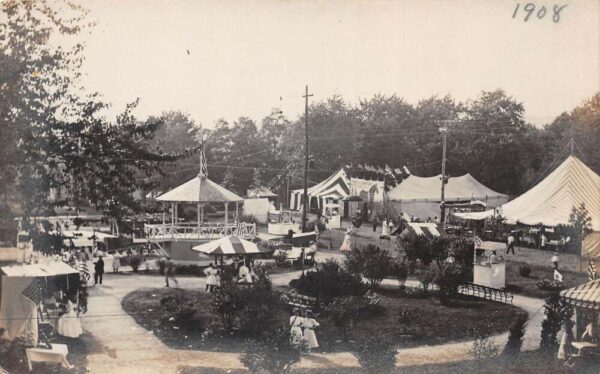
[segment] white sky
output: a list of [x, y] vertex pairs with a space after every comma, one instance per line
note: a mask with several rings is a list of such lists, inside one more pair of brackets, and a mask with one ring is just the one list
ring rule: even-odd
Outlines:
[[113, 105], [112, 114], [121, 111], [126, 103], [140, 96], [141, 102], [135, 113], [141, 118], [168, 110], [180, 110], [190, 113], [197, 122], [211, 128], [218, 117], [233, 120], [242, 115], [260, 120], [278, 105], [292, 121], [303, 111], [304, 86], [308, 84], [314, 100], [321, 100], [337, 93], [352, 103], [378, 93], [389, 94], [396, 93], [414, 104], [433, 94], [450, 94], [457, 100], [475, 98], [480, 91], [502, 88], [525, 104], [527, 120], [537, 124], [546, 123], [562, 112], [572, 109], [599, 89], [599, 2], [594, 0], [569, 1], [558, 23], [553, 23], [551, 9], [541, 21], [534, 16], [527, 22], [512, 18], [517, 1], [367, 1], [204, 1], [96, 0], [84, 2], [98, 24], [87, 40], [84, 84], [92, 91], [98, 91]]

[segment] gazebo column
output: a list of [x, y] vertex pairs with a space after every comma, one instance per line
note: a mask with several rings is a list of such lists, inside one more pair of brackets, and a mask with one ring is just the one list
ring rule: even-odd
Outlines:
[[165, 207], [165, 203], [163, 201], [162, 206], [162, 224], [164, 228], [166, 221]]
[[171, 226], [174, 226], [175, 218], [175, 203], [171, 203]]
[[239, 202], [236, 201], [235, 204], [236, 212], [235, 210], [236, 216], [236, 223], [240, 222], [239, 221]]
[[200, 210], [200, 214], [202, 224], [204, 221], [204, 205], [201, 205]]
[[199, 235], [201, 223], [200, 210], [201, 210], [200, 203], [197, 203], [197, 225], [198, 233]]
[[228, 202], [226, 202], [224, 203], [225, 209], [225, 220], [224, 220], [226, 228], [228, 225]]

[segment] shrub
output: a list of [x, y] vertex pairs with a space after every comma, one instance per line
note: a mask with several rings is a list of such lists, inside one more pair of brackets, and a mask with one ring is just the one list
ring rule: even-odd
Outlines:
[[529, 277], [530, 273], [531, 273], [531, 269], [529, 266], [525, 265], [520, 265], [519, 268], [519, 274], [524, 277]]
[[325, 315], [341, 333], [344, 340], [348, 340], [348, 331], [349, 327], [359, 320], [366, 306], [366, 302], [362, 298], [355, 296], [349, 296], [335, 299], [324, 308]]
[[286, 326], [264, 334], [260, 339], [251, 339], [246, 342], [240, 358], [241, 363], [249, 370], [254, 373], [258, 373], [263, 372], [267, 373], [284, 374], [290, 373], [293, 365], [300, 362], [302, 346], [296, 343], [292, 337], [290, 329]]
[[273, 257], [277, 266], [280, 267], [285, 267], [287, 263], [287, 256], [286, 252], [282, 251], [274, 255]]
[[204, 275], [203, 268], [197, 265], [179, 265], [174, 268], [174, 273], [178, 275], [187, 275], [200, 276]]
[[524, 314], [516, 318], [512, 323], [509, 330], [509, 335], [508, 340], [505, 347], [503, 351], [503, 355], [515, 355], [520, 353], [523, 342], [527, 320], [527, 318]]
[[390, 373], [395, 366], [397, 350], [393, 343], [393, 340], [388, 337], [373, 337], [354, 347], [352, 354], [356, 357], [362, 368], [369, 373]]
[[184, 328], [188, 331], [196, 330], [197, 331], [201, 331], [203, 327], [200, 320], [194, 317], [199, 310], [199, 305], [200, 303], [197, 295], [185, 294], [178, 294], [174, 295], [171, 295], [164, 297], [160, 300], [160, 303], [170, 315], [164, 317], [171, 322], [171, 316], [179, 326]]
[[252, 224], [257, 224], [259, 223], [257, 218], [255, 216], [251, 215], [242, 215], [239, 217], [239, 221], [242, 222]]
[[345, 261], [345, 266], [349, 271], [357, 276], [362, 276], [368, 280], [371, 287], [377, 287], [389, 272], [392, 262], [392, 258], [389, 252], [381, 249], [377, 246], [369, 244], [365, 247], [358, 248], [354, 247], [348, 254]]
[[341, 268], [339, 264], [333, 260], [328, 260], [324, 263], [319, 265], [319, 269], [307, 272], [299, 278], [291, 281], [289, 285], [301, 294], [317, 298], [321, 303], [328, 304], [334, 297], [355, 296], [362, 296], [366, 292], [366, 288], [362, 282], [361, 278]]
[[558, 344], [557, 335], [561, 328], [564, 321], [568, 319], [571, 319], [573, 312], [572, 308], [562, 300], [558, 293], [555, 293], [548, 298], [544, 306], [545, 310], [544, 313], [546, 317], [542, 323], [540, 347], [544, 352], [555, 353], [558, 348]]
[[457, 263], [452, 263], [450, 264], [445, 264], [437, 273], [434, 280], [439, 289], [439, 295], [441, 303], [450, 303], [458, 294], [458, 287], [470, 279], [467, 278], [467, 273], [463, 267]]
[[422, 235], [418, 235], [411, 233], [400, 237], [397, 242], [396, 250], [402, 254], [409, 262], [414, 263], [418, 261], [422, 262], [425, 266], [429, 266], [433, 260], [433, 256], [431, 255], [428, 241], [426, 237]]
[[428, 269], [422, 269], [417, 272], [417, 278], [421, 283], [425, 292], [429, 289], [429, 285], [433, 282], [436, 276], [436, 274], [432, 271]]
[[474, 340], [472, 348], [469, 350], [469, 354], [476, 360], [483, 360], [495, 357], [497, 356], [499, 351], [498, 348], [490, 339], [486, 338], [479, 337]]
[[137, 273], [142, 262], [142, 259], [140, 255], [133, 255], [129, 257], [129, 265], [132, 267], [133, 271], [133, 272]]
[[544, 279], [537, 283], [539, 289], [544, 290], [556, 291], [561, 289], [562, 284], [558, 280]]
[[405, 263], [400, 261], [396, 259], [391, 267], [390, 271], [390, 275], [398, 279], [399, 287], [404, 289], [404, 285], [408, 276], [409, 271], [408, 267]]

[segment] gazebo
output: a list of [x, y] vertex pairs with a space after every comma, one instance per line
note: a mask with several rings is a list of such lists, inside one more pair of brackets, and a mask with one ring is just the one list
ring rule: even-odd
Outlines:
[[[146, 234], [150, 238], [198, 239], [220, 237], [231, 235], [239, 235], [246, 238], [255, 236], [256, 228], [254, 224], [239, 223], [237, 217], [239, 217], [239, 203], [243, 201], [243, 198], [207, 178], [206, 166], [203, 162], [203, 155], [201, 155], [201, 172], [193, 178], [156, 198], [157, 201], [163, 202], [162, 225], [146, 225]], [[225, 217], [223, 223], [205, 225], [204, 220], [204, 205], [216, 203], [224, 204]], [[178, 223], [178, 203], [196, 204], [197, 210], [197, 223]], [[234, 223], [229, 222], [229, 203], [235, 203], [236, 218]], [[171, 203], [170, 223], [167, 222], [166, 213], [166, 203]]]

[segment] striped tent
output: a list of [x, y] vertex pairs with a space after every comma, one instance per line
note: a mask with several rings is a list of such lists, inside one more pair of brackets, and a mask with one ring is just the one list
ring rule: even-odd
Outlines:
[[220, 239], [214, 240], [207, 243], [196, 246], [192, 248], [195, 251], [201, 252], [208, 255], [221, 256], [248, 255], [272, 252], [270, 250], [262, 249], [258, 247], [255, 243], [240, 238], [236, 236], [227, 236]]
[[565, 290], [561, 291], [560, 295], [567, 303], [573, 306], [586, 308], [600, 310], [600, 279], [599, 279]]

